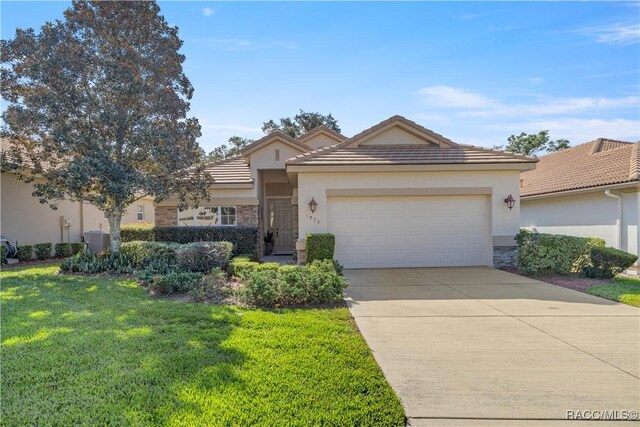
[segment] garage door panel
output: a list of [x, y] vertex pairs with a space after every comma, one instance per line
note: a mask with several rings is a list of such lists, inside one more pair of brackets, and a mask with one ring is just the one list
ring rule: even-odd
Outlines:
[[489, 240], [487, 205], [487, 196], [422, 196], [415, 197], [330, 197], [328, 201], [329, 231], [336, 235], [336, 258], [347, 267], [353, 268], [487, 265], [487, 247]]

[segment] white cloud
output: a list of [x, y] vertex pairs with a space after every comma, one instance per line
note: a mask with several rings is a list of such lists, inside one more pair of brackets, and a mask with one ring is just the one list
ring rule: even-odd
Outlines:
[[531, 77], [533, 78], [528, 78], [524, 80], [531, 85], [538, 85], [544, 82], [544, 78], [540, 77]]
[[214, 14], [215, 12], [213, 8], [209, 7], [205, 7], [202, 11], [202, 13], [206, 16], [210, 16]]
[[418, 94], [422, 95], [426, 101], [433, 104], [434, 106], [445, 107], [478, 108], [492, 106], [493, 102], [482, 95], [459, 88], [443, 85], [422, 88], [418, 90]]
[[595, 42], [609, 44], [626, 45], [640, 43], [640, 24], [626, 24], [616, 23], [605, 26], [596, 26], [583, 28], [572, 31], [572, 32], [584, 34], [595, 38]]

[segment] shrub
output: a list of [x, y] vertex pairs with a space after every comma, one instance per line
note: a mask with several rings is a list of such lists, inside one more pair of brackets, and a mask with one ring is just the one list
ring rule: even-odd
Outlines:
[[274, 269], [253, 270], [246, 273], [246, 276], [236, 294], [239, 300], [249, 305], [264, 306], [281, 306], [303, 304], [318, 304], [338, 302], [342, 299], [342, 293], [349, 283], [336, 272], [333, 260], [317, 260], [306, 266], [295, 266], [289, 265]]
[[215, 268], [226, 268], [230, 259], [233, 247], [232, 243], [228, 242], [196, 242], [185, 245], [177, 250], [176, 255], [178, 265], [183, 269], [196, 272], [208, 272]]
[[7, 245], [2, 244], [0, 247], [0, 263], [3, 264], [7, 263], [7, 258], [8, 250], [6, 246]]
[[262, 263], [251, 261], [247, 258], [243, 257], [236, 257], [230, 262], [228, 270], [230, 275], [239, 277], [239, 278], [243, 279], [247, 278], [248, 274], [257, 271], [276, 270], [281, 266], [277, 263]]
[[121, 226], [121, 236], [122, 242], [139, 241], [155, 241], [155, 228], [153, 224], [149, 223], [143, 223], [141, 224], [126, 224]]
[[149, 289], [156, 294], [161, 295], [169, 294], [179, 292], [186, 292], [192, 290], [199, 283], [203, 276], [201, 273], [187, 272], [170, 272], [169, 274], [154, 276], [149, 285]]
[[33, 253], [33, 247], [30, 245], [23, 245], [17, 247], [17, 258], [21, 261], [27, 261], [32, 259]]
[[605, 243], [603, 239], [595, 238], [585, 238], [570, 236], [536, 233], [523, 230], [516, 237], [518, 248], [518, 256], [517, 260], [518, 266], [524, 273], [541, 275], [548, 274], [565, 274], [582, 271], [583, 267], [590, 264], [590, 252], [592, 247], [604, 247]]
[[306, 260], [310, 263], [316, 260], [333, 259], [335, 246], [335, 235], [328, 233], [321, 233], [317, 234], [307, 234], [306, 241]]
[[584, 272], [588, 277], [597, 278], [605, 278], [609, 279], [629, 268], [638, 258], [637, 256], [618, 249], [607, 247], [595, 247], [591, 249], [591, 261], [592, 265], [584, 267]]
[[68, 257], [72, 255], [72, 248], [70, 243], [58, 243], [56, 244], [55, 245], [55, 257], [61, 258], [65, 258]]
[[194, 288], [189, 291], [189, 295], [197, 302], [214, 301], [218, 302], [223, 300], [229, 294], [229, 289], [226, 285], [226, 274], [218, 268], [215, 268], [208, 274], [204, 276]]
[[51, 257], [51, 250], [52, 244], [50, 243], [39, 243], [34, 245], [34, 249], [36, 258], [40, 260], [43, 260]]
[[133, 261], [128, 255], [121, 252], [114, 254], [107, 252], [98, 254], [94, 254], [84, 251], [63, 260], [59, 269], [63, 272], [72, 273], [94, 274], [96, 273], [129, 274], [135, 272], [135, 266]]
[[176, 252], [181, 246], [180, 244], [168, 242], [140, 241], [125, 242], [121, 245], [120, 252], [131, 258], [135, 266], [145, 267], [148, 264], [156, 262], [171, 264], [177, 264], [176, 257]]
[[72, 255], [78, 254], [79, 253], [85, 250], [85, 244], [81, 242], [77, 242], [75, 243], [71, 243], [71, 247]]
[[241, 226], [235, 227], [211, 226], [186, 227], [175, 226], [173, 227], [155, 227], [154, 232], [156, 241], [163, 241], [183, 243], [189, 243], [203, 241], [226, 241], [233, 243], [233, 254], [257, 254], [258, 236], [258, 231], [257, 227], [245, 227]]

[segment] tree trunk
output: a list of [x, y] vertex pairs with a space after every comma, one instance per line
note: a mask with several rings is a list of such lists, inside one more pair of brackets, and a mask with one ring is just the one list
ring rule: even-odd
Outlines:
[[110, 231], [110, 242], [111, 252], [115, 253], [119, 252], [121, 244], [121, 221], [123, 214], [123, 210], [116, 210], [111, 212], [107, 213], [107, 218], [109, 223]]

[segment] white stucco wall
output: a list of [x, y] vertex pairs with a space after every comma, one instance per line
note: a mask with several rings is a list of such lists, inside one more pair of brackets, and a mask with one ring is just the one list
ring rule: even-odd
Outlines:
[[[102, 229], [108, 231], [109, 227], [103, 213], [92, 205], [66, 201], [57, 202], [58, 210], [52, 210], [46, 205], [40, 204], [37, 198], [32, 196], [33, 188], [32, 184], [18, 181], [14, 174], [2, 174], [0, 178], [0, 233], [14, 244], [17, 240], [19, 244], [31, 244], [47, 242], [53, 243], [68, 242], [80, 242], [83, 232]], [[139, 201], [128, 208], [122, 223], [154, 222], [154, 206], [151, 200], [144, 199]], [[136, 221], [136, 207], [139, 203], [145, 206], [145, 221]], [[63, 230], [60, 225], [60, 216], [70, 219], [71, 227], [67, 230]]]
[[[298, 173], [299, 236], [303, 237], [308, 233], [327, 232], [327, 201], [326, 190], [331, 189], [386, 189], [436, 188], [455, 187], [459, 188], [480, 187], [489, 187], [493, 189], [489, 210], [491, 214], [491, 235], [496, 236], [514, 236], [519, 231], [519, 171], [440, 171], [436, 172], [368, 172], [332, 173], [328, 172], [314, 173]], [[319, 205], [311, 220], [304, 215], [309, 212], [308, 204], [312, 196]], [[513, 209], [509, 210], [503, 200], [511, 193], [517, 201]]]
[[[581, 237], [598, 237], [604, 239], [608, 247], [618, 247], [618, 234], [617, 223], [618, 213], [616, 200], [606, 196], [604, 190], [577, 195], [556, 197], [533, 200], [523, 200], [521, 212], [521, 226], [532, 228], [539, 232], [546, 233], [569, 235]], [[631, 193], [615, 192], [622, 197], [622, 240], [620, 248], [633, 254], [638, 254], [638, 192]]]
[[303, 142], [307, 145], [312, 149], [316, 149], [321, 148], [327, 146], [334, 145], [338, 143], [335, 139], [321, 133], [316, 135]]

